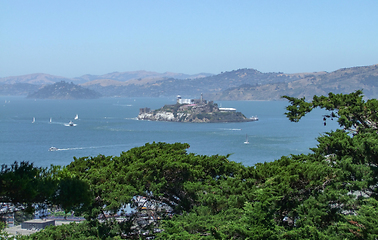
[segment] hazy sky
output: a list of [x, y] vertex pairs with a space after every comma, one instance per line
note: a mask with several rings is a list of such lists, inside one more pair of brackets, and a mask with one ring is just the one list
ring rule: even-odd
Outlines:
[[322, 71], [333, 71], [339, 68], [378, 64], [378, 1], [357, 1], [335, 0], [293, 1], [213, 0], [173, 0], [169, 1], [119, 0], [98, 1], [94, 0], [21, 0], [0, 0], [0, 77], [13, 76], [35, 73], [45, 73], [67, 77], [76, 77], [86, 74], [101, 74], [116, 72], [143, 70], [161, 72], [175, 72], [191, 74], [203, 72], [216, 74], [241, 68], [253, 68], [263, 72], [283, 72], [288, 73]]

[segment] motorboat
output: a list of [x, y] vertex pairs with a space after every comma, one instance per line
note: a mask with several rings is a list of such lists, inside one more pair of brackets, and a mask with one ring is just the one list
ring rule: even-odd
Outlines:
[[252, 121], [258, 121], [259, 120], [257, 116], [253, 116], [249, 119]]
[[69, 121], [69, 123], [65, 123], [64, 125], [69, 127], [72, 126], [76, 126], [77, 124], [76, 125], [73, 121]]
[[55, 147], [51, 147], [50, 146], [49, 151], [57, 151], [59, 149]]

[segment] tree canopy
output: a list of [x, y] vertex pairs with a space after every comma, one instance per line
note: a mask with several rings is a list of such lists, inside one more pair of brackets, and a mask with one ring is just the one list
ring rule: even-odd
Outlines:
[[54, 205], [58, 205], [67, 211], [78, 210], [85, 206], [90, 204], [91, 200], [91, 193], [87, 184], [74, 177], [67, 175], [67, 171], [62, 171], [59, 166], [52, 166], [49, 168], [35, 167], [33, 163], [23, 162], [16, 162], [8, 166], [2, 164], [0, 174], [0, 202], [6, 204], [6, 208], [1, 212], [0, 216], [22, 210], [28, 213], [32, 213], [36, 210]]

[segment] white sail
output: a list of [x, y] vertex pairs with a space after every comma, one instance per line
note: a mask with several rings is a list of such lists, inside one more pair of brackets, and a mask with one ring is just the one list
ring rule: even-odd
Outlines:
[[246, 135], [246, 139], [244, 143], [245, 144], [249, 144], [248, 137], [247, 133]]
[[74, 119], [76, 120], [80, 118], [79, 117], [77, 113]]
[[35, 117], [33, 117], [32, 123], [35, 123]]

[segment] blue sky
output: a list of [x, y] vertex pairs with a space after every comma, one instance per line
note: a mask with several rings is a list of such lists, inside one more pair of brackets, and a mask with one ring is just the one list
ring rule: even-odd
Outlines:
[[241, 68], [253, 68], [263, 72], [282, 72], [289, 73], [323, 71], [333, 71], [340, 68], [378, 64], [378, 1], [343, 1], [339, 0], [327, 1], [320, 0], [312, 1], [247, 1], [197, 0], [145, 1], [110, 0], [102, 1], [66, 0], [62, 1], [24, 0], [0, 0], [0, 77], [14, 76], [35, 73], [45, 73], [67, 77], [76, 77], [86, 74], [96, 75], [105, 73], [143, 70], [161, 72], [175, 72], [191, 74], [203, 72], [216, 74]]

